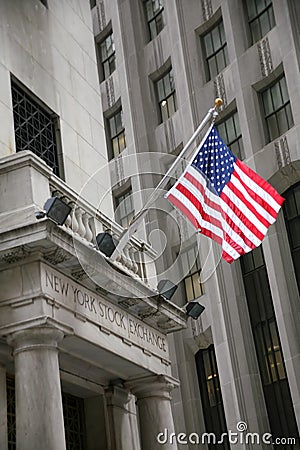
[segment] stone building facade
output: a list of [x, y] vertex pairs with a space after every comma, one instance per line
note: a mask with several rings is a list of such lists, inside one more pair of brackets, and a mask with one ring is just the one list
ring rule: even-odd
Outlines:
[[[178, 213], [161, 201], [147, 217], [144, 229], [139, 231], [141, 237], [155, 229], [164, 230], [164, 240], [160, 234], [151, 242], [161, 257], [157, 259], [158, 275], [165, 274], [178, 258], [183, 266], [189, 261], [187, 270], [172, 281], [183, 281], [172, 300], [181, 306], [188, 300], [198, 299], [205, 308], [205, 312], [185, 330], [170, 336], [173, 375], [180, 380], [180, 386], [174, 391], [172, 403], [176, 430], [190, 436], [194, 433], [212, 432], [219, 436], [228, 430], [239, 433], [239, 427], [260, 435], [271, 432], [274, 448], [298, 448], [299, 444], [284, 439], [290, 437], [299, 438], [300, 412], [299, 383], [299, 296], [300, 174], [298, 137], [299, 133], [299, 26], [300, 6], [298, 0], [171, 0], [144, 1], [140, 0], [96, 0], [91, 2], [103, 113], [110, 164], [116, 221], [126, 224], [126, 214], [119, 211], [120, 198], [126, 205], [128, 222], [147, 200], [150, 188], [156, 185], [190, 137], [217, 97], [224, 99], [216, 125], [221, 136], [234, 153], [273, 185], [287, 199], [277, 221], [270, 229], [260, 248], [230, 265], [219, 261], [218, 250], [214, 253], [216, 260], [214, 267], [206, 263], [206, 242], [202, 240], [199, 259], [194, 254], [197, 243], [188, 226]], [[229, 441], [218, 444], [177, 442], [179, 448], [229, 448]], [[269, 448], [271, 443], [254, 442], [231, 444], [232, 448]], [[128, 161], [136, 161], [137, 169], [133, 170]]]
[[[112, 263], [96, 246], [96, 236], [103, 231], [116, 236], [121, 235], [122, 227], [114, 221], [97, 68], [90, 4], [86, 1], [4, 1], [0, 2], [0, 32], [1, 36], [0, 65], [1, 90], [0, 173], [1, 196], [0, 203], [0, 274], [1, 280], [0, 317], [0, 450], [122, 449], [155, 448], [157, 435], [163, 426], [174, 431], [170, 392], [178, 383], [171, 370], [167, 333], [184, 328], [186, 324], [185, 314], [180, 308], [164, 299], [156, 290], [155, 251], [146, 243], [135, 238], [130, 241], [116, 262]], [[71, 207], [71, 214], [60, 225], [43, 212], [45, 202], [53, 197]]]
[[[39, 0], [0, 0], [0, 187], [0, 277], [1, 281], [0, 316], [0, 449], [7, 450], [73, 449], [90, 450], [214, 449], [298, 448], [300, 416], [299, 365], [300, 214], [299, 113], [300, 98], [299, 43], [300, 8], [297, 0]], [[278, 219], [270, 229], [261, 247], [231, 265], [220, 261], [217, 248], [208, 257], [209, 243], [200, 238], [200, 253], [195, 235], [184, 219], [161, 197], [117, 262], [111, 263], [96, 247], [96, 235], [107, 230], [117, 238], [148, 197], [218, 96], [224, 101], [215, 126], [232, 151], [271, 183], [286, 200]], [[52, 195], [72, 206], [72, 213], [61, 227], [46, 217], [38, 220], [36, 215]], [[190, 300], [199, 300], [206, 309], [199, 319], [187, 323], [181, 307]], [[157, 282], [166, 277], [180, 285], [170, 302], [156, 292]], [[238, 433], [238, 443], [222, 433]]]

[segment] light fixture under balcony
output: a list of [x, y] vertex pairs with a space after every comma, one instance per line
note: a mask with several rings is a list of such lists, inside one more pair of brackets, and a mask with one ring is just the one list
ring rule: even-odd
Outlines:
[[72, 207], [58, 197], [50, 197], [46, 202], [42, 211], [39, 211], [35, 213], [37, 219], [40, 219], [46, 216], [52, 220], [59, 225], [63, 225], [65, 222], [72, 209]]
[[160, 294], [161, 295], [168, 300], [170, 300], [174, 294], [177, 288], [177, 285], [168, 280], [160, 280], [158, 284], [157, 289]]
[[196, 301], [192, 301], [186, 304], [185, 309], [187, 316], [191, 317], [196, 320], [197, 319], [198, 319], [205, 309], [206, 308]]

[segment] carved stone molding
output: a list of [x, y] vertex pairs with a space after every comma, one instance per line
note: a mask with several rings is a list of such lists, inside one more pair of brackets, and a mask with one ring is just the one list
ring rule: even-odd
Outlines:
[[26, 258], [30, 253], [25, 247], [26, 246], [22, 246], [15, 249], [13, 249], [1, 255], [0, 260], [1, 260], [9, 264], [17, 262], [22, 260]]
[[291, 163], [291, 158], [287, 140], [286, 136], [284, 136], [274, 143], [277, 161], [279, 169], [280, 169]]
[[227, 105], [227, 99], [225, 87], [224, 78], [222, 73], [218, 75], [214, 81], [214, 84], [215, 98], [220, 98], [223, 100], [223, 104], [220, 108], [220, 110], [223, 110]]
[[131, 307], [136, 306], [141, 300], [137, 298], [127, 298], [129, 299], [125, 299], [118, 302], [118, 304], [122, 306], [127, 309]]
[[105, 82], [106, 91], [107, 99], [108, 106], [109, 108], [113, 106], [115, 102], [115, 94], [114, 89], [113, 78], [111, 75]]
[[210, 19], [213, 13], [212, 4], [211, 0], [202, 0], [202, 8], [203, 20], [206, 21]]
[[98, 24], [100, 32], [105, 28], [106, 24], [106, 18], [105, 14], [104, 1], [102, 0], [98, 0], [97, 9], [97, 14]]
[[269, 42], [268, 37], [267, 37], [263, 39], [258, 43], [258, 50], [261, 69], [261, 72], [263, 76], [264, 77], [268, 76], [273, 70], [273, 64], [272, 59]]
[[65, 262], [71, 258], [71, 255], [70, 255], [62, 249], [60, 248], [55, 249], [55, 250], [45, 254], [43, 258], [52, 264], [55, 265]]

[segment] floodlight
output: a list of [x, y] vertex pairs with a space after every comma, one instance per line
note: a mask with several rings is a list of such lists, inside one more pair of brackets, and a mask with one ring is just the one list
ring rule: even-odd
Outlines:
[[157, 287], [158, 292], [164, 297], [168, 300], [170, 300], [174, 294], [177, 288], [177, 285], [168, 280], [160, 280]]
[[37, 219], [41, 219], [47, 216], [52, 220], [59, 225], [63, 225], [65, 222], [72, 209], [72, 207], [58, 197], [50, 197], [46, 202], [42, 211], [36, 211], [35, 215]]
[[117, 240], [113, 238], [113, 237], [110, 233], [106, 232], [101, 232], [103, 233], [99, 233], [96, 237], [96, 240], [98, 249], [108, 257], [110, 257], [113, 253], [116, 248], [117, 244]]
[[185, 306], [187, 316], [191, 317], [194, 319], [198, 319], [198, 318], [202, 313], [205, 309], [205, 307], [200, 304], [196, 301], [191, 301]]

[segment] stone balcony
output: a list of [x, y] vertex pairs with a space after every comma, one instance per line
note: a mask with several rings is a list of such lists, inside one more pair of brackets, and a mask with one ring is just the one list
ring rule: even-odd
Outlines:
[[[186, 318], [184, 312], [178, 307], [158, 294], [155, 288], [157, 283], [154, 263], [155, 253], [147, 243], [132, 238], [125, 248], [121, 256], [116, 262], [112, 262], [95, 247], [96, 235], [100, 232], [109, 230], [117, 239], [124, 229], [83, 199], [54, 174], [43, 161], [30, 152], [21, 152], [0, 160], [0, 184], [1, 188], [0, 207], [0, 270], [23, 262], [37, 260], [51, 266], [88, 289], [99, 294], [113, 304], [163, 333], [171, 332], [186, 327]], [[43, 208], [45, 201], [54, 194], [72, 206], [72, 212], [64, 225], [60, 227], [48, 218], [37, 220], [35, 213]]]

